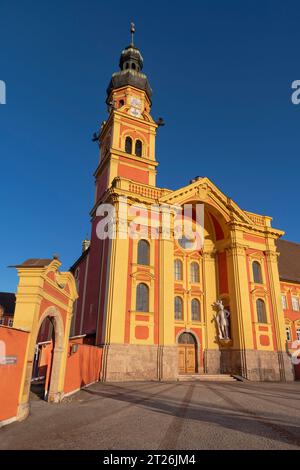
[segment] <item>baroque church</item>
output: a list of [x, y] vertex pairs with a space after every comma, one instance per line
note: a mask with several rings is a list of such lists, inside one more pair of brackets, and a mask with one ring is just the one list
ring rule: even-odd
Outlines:
[[[100, 153], [98, 166], [95, 172], [95, 202], [90, 214], [92, 221], [91, 240], [84, 243], [82, 254], [72, 267], [79, 295], [75, 308], [72, 328], [75, 335], [85, 333], [92, 343], [103, 347], [102, 379], [110, 381], [135, 379], [168, 380], [177, 378], [178, 374], [237, 374], [252, 380], [293, 380], [293, 370], [289, 349], [293, 340], [300, 339], [300, 245], [278, 240], [285, 232], [272, 227], [272, 218], [243, 210], [207, 177], [197, 177], [186, 186], [174, 191], [156, 186], [157, 163], [155, 152], [156, 131], [162, 120], [155, 121], [151, 115], [151, 88], [147, 77], [143, 72], [143, 58], [140, 51], [134, 44], [133, 34], [131, 44], [122, 51], [119, 64], [120, 70], [112, 75], [107, 91], [108, 115], [95, 139], [99, 142]], [[120, 202], [123, 197], [127, 197], [128, 205], [139, 205], [150, 209], [154, 203], [160, 207], [165, 205], [204, 204], [204, 244], [198, 251], [173, 235], [164, 239], [161, 208], [156, 215], [160, 223], [159, 237], [152, 239], [147, 221], [143, 238], [118, 237], [114, 239], [99, 239], [97, 235], [97, 208], [104, 203], [114, 204], [117, 226], [126, 232]], [[221, 301], [227, 322], [227, 335], [220, 334], [217, 312], [214, 308], [216, 301]], [[279, 251], [282, 252], [282, 265], [288, 264], [280, 281], [278, 259]]]
[[[94, 139], [99, 145], [99, 161], [95, 173], [95, 198], [91, 213], [91, 240], [84, 240], [82, 253], [70, 270], [74, 275], [78, 296], [74, 304], [70, 334], [72, 338], [82, 337], [84, 343], [101, 348], [100, 379], [104, 381], [147, 380], [175, 380], [184, 375], [194, 376], [228, 374], [240, 376], [250, 380], [293, 380], [300, 377], [298, 365], [292, 361], [300, 336], [300, 245], [282, 240], [284, 232], [272, 226], [272, 218], [244, 210], [224, 193], [207, 177], [195, 177], [189, 184], [174, 191], [156, 186], [157, 166], [155, 144], [157, 128], [164, 123], [161, 119], [155, 121], [151, 115], [152, 91], [147, 77], [143, 72], [143, 57], [134, 43], [132, 34], [131, 44], [122, 51], [118, 71], [112, 75], [107, 91], [108, 115]], [[169, 236], [166, 237], [163, 221], [164, 208], [171, 206], [182, 207], [187, 204], [204, 206], [203, 242], [201, 247], [195, 247], [187, 238], [175, 238], [174, 219], [171, 215]], [[134, 217], [130, 209], [134, 206], [152, 211], [156, 207], [155, 216], [159, 229], [153, 238], [148, 218], [143, 221], [143, 237], [127, 237], [128, 227]], [[98, 236], [99, 210], [103, 204], [111, 204], [115, 211], [114, 223], [119, 236], [102, 238]], [[0, 299], [0, 323], [11, 327], [14, 317], [14, 294], [1, 294]], [[25, 272], [24, 267], [29, 266], [32, 271], [52, 265], [50, 260], [30, 261], [18, 267]], [[44, 341], [49, 333], [45, 329], [40, 332], [39, 341]], [[127, 201], [125, 218], [122, 203], [125, 197]]]

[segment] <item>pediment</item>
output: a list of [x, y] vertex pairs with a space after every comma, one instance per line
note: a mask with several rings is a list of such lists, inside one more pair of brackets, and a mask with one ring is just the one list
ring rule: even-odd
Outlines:
[[238, 222], [253, 226], [253, 222], [246, 212], [241, 209], [232, 199], [228, 197], [206, 177], [204, 177], [186, 186], [165, 195], [159, 201], [162, 203], [173, 205], [182, 205], [192, 201], [202, 203], [213, 206], [224, 218], [226, 222]]

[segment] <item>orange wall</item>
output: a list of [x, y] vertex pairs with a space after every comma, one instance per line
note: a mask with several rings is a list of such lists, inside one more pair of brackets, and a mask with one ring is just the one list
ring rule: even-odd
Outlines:
[[125, 178], [131, 179], [137, 182], [144, 184], [149, 184], [149, 175], [148, 171], [146, 171], [119, 163], [118, 168], [118, 175]]
[[102, 353], [102, 348], [82, 344], [78, 344], [78, 349], [76, 353], [71, 354], [71, 346], [72, 342], [69, 343], [69, 353], [67, 359], [64, 392], [67, 393], [77, 390], [86, 385], [99, 380], [99, 376], [101, 367]]
[[0, 392], [0, 421], [9, 420], [7, 419], [14, 418], [17, 414], [18, 402], [24, 363], [29, 334], [20, 330], [0, 326], [0, 341], [3, 341], [5, 345], [5, 356], [17, 356], [17, 363], [10, 365], [0, 365], [0, 379], [1, 383]]

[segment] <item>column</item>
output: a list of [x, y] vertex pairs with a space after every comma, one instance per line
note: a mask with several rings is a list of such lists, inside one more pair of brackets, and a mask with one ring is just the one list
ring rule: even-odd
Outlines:
[[220, 373], [220, 353], [219, 346], [216, 341], [217, 332], [214, 317], [215, 313], [212, 306], [217, 299], [217, 289], [216, 256], [214, 250], [205, 250], [203, 253], [203, 277], [204, 299], [204, 318], [205, 328], [203, 329], [204, 369], [205, 373], [213, 374]]
[[245, 251], [247, 246], [241, 243], [242, 234], [234, 231], [231, 234], [231, 246], [226, 249], [228, 264], [229, 291], [231, 310], [231, 332], [233, 343], [232, 349], [237, 352], [231, 355], [232, 367], [236, 367], [238, 372], [240, 371], [243, 376], [248, 377], [249, 373], [249, 364], [247, 364], [246, 351], [254, 348], [252, 328], [252, 323], [249, 290], [249, 285], [247, 272], [246, 255]]
[[265, 253], [270, 283], [270, 293], [274, 319], [274, 326], [275, 333], [279, 367], [279, 376], [282, 381], [294, 380], [293, 367], [286, 351], [286, 341], [284, 317], [281, 301], [281, 295], [280, 282], [278, 268], [278, 257], [279, 253], [276, 251], [276, 247], [274, 243], [269, 241], [267, 244], [269, 248]]

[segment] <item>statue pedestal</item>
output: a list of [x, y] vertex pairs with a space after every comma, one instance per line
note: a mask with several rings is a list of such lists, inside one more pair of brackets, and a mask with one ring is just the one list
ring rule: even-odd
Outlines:
[[227, 339], [220, 339], [220, 337], [218, 341], [220, 345], [221, 346], [227, 348], [232, 346], [233, 344], [233, 340], [229, 338]]

